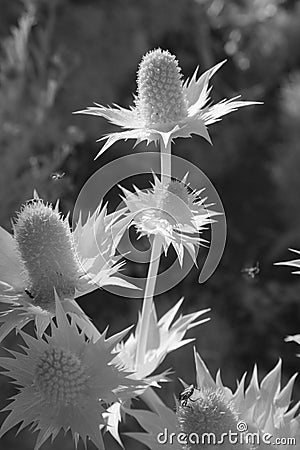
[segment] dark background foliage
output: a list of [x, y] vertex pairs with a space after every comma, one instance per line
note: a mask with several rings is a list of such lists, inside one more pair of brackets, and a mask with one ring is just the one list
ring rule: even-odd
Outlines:
[[[293, 259], [287, 248], [300, 248], [300, 150], [300, 2], [293, 0], [70, 0], [0, 0], [1, 67], [0, 72], [0, 225], [11, 231], [10, 221], [23, 202], [31, 198], [34, 187], [46, 201], [53, 202], [60, 197], [63, 213], [71, 210], [83, 184], [97, 169], [119, 156], [147, 149], [142, 145], [132, 151], [132, 142], [119, 142], [95, 162], [93, 160], [99, 148], [96, 139], [115, 129], [102, 119], [72, 115], [72, 111], [81, 109], [95, 101], [105, 105], [115, 103], [125, 106], [132, 104], [137, 66], [143, 54], [158, 46], [176, 54], [185, 77], [190, 76], [198, 64], [202, 72], [225, 58], [229, 61], [214, 78], [214, 101], [241, 94], [244, 99], [263, 101], [264, 105], [243, 110], [228, 117], [210, 129], [214, 145], [212, 149], [201, 137], [177, 141], [173, 154], [186, 158], [204, 171], [214, 184], [224, 204], [228, 226], [227, 244], [220, 266], [205, 284], [197, 284], [198, 272], [196, 268], [177, 286], [157, 299], [158, 313], [163, 313], [183, 295], [185, 313], [211, 306], [211, 321], [190, 333], [213, 375], [221, 368], [224, 383], [233, 388], [243, 373], [252, 371], [254, 363], [258, 364], [260, 378], [283, 358], [283, 383], [299, 368], [295, 344], [285, 344], [284, 336], [300, 332], [299, 280], [288, 268], [273, 266], [274, 262]], [[80, 299], [80, 303], [102, 331], [109, 323], [112, 333], [135, 322], [141, 301], [117, 297], [102, 290]], [[169, 355], [163, 366], [174, 368], [177, 376], [193, 383], [192, 345]], [[30, 450], [34, 439], [28, 431], [17, 436], [9, 432], [0, 442], [0, 448]], [[174, 382], [163, 387], [161, 394], [169, 406], [173, 406], [172, 395], [181, 389], [174, 375]], [[259, 260], [260, 274], [253, 279], [242, 274], [243, 268], [255, 265]], [[11, 393], [6, 379], [1, 377], [1, 405]], [[71, 440], [58, 438], [52, 448], [72, 448]], [[50, 175], [57, 171], [66, 173], [62, 180], [54, 181]], [[295, 399], [300, 399], [299, 381], [295, 390]], [[134, 273], [136, 266], [129, 264], [126, 271]], [[135, 443], [127, 441], [130, 448], [142, 448]], [[13, 337], [9, 337], [7, 344], [13, 343]], [[115, 445], [109, 440], [109, 449]]]

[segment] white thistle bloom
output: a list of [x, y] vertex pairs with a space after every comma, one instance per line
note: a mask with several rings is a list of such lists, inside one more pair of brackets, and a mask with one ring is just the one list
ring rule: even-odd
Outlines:
[[106, 213], [106, 208], [98, 209], [83, 225], [79, 222], [74, 232], [71, 232], [67, 216], [64, 220], [58, 210], [58, 203], [53, 209], [51, 205], [45, 204], [36, 194], [34, 199], [26, 203], [19, 214], [13, 226], [14, 230], [13, 236], [0, 226], [0, 302], [6, 304], [8, 309], [0, 314], [0, 341], [13, 329], [20, 329], [30, 321], [34, 320], [39, 336], [45, 331], [55, 311], [54, 290], [62, 300], [64, 308], [90, 336], [93, 332], [90, 323], [84, 313], [74, 300], [78, 297], [108, 284], [118, 284], [125, 287], [134, 287], [115, 275], [123, 264], [114, 255], [114, 249], [106, 231], [112, 221]]
[[[299, 407], [299, 401], [291, 407], [291, 396], [296, 375], [292, 377], [284, 387], [281, 386], [281, 361], [258, 383], [257, 369], [255, 366], [249, 385], [245, 389], [246, 372], [242, 377], [235, 392], [223, 385], [219, 371], [215, 381], [199, 354], [195, 350], [196, 381], [195, 388], [187, 399], [185, 403], [175, 400], [177, 413], [166, 407], [156, 394], [149, 390], [149, 403], [145, 400], [152, 411], [127, 409], [126, 412], [134, 417], [146, 432], [134, 432], [126, 434], [155, 450], [162, 448], [162, 443], [158, 443], [157, 436], [161, 432], [161, 440], [165, 438], [164, 433], [166, 429], [169, 436], [174, 433], [173, 442], [164, 442], [164, 448], [168, 450], [183, 448], [175, 438], [181, 432], [193, 432], [200, 435], [213, 429], [217, 434], [226, 427], [231, 428], [236, 426], [238, 420], [245, 423], [249, 433], [257, 433], [261, 437], [260, 444], [256, 449], [293, 450], [300, 439], [300, 416], [296, 414]], [[243, 449], [250, 449], [244, 442], [236, 448]], [[269, 443], [263, 443], [262, 434], [269, 437]], [[216, 448], [220, 445], [206, 447], [200, 444], [199, 448]], [[283, 445], [275, 444], [275, 439], [280, 439]], [[227, 446], [224, 442], [224, 448], [231, 449], [232, 445]]]
[[228, 100], [223, 100], [213, 106], [210, 102], [210, 95], [209, 80], [226, 61], [221, 62], [205, 72], [197, 80], [198, 67], [192, 77], [183, 83], [181, 71], [175, 56], [160, 48], [149, 52], [144, 56], [140, 64], [137, 77], [137, 96], [135, 96], [135, 106], [126, 109], [117, 105], [113, 107], [105, 107], [96, 103], [94, 107], [90, 107], [77, 113], [99, 116], [126, 130], [106, 135], [98, 140], [107, 140], [97, 157], [119, 140], [135, 139], [137, 144], [143, 141], [148, 143], [162, 141], [166, 147], [170, 141], [178, 137], [189, 138], [193, 133], [201, 136], [211, 143], [207, 128], [211, 124], [220, 120], [225, 115], [242, 107], [258, 104], [258, 102], [238, 100], [239, 96]]
[[62, 429], [65, 433], [70, 430], [74, 439], [76, 449], [80, 438], [84, 441], [85, 448], [88, 437], [100, 450], [104, 450], [101, 428], [105, 423], [104, 414], [109, 404], [118, 401], [124, 401], [134, 396], [143, 383], [132, 379], [132, 375], [120, 367], [115, 360], [115, 353], [113, 349], [118, 342], [129, 330], [124, 331], [107, 339], [106, 332], [98, 335], [97, 339], [87, 340], [85, 334], [79, 331], [77, 325], [69, 322], [57, 296], [56, 297], [56, 325], [51, 320], [51, 335], [34, 338], [21, 331], [20, 333], [25, 343], [22, 347], [23, 352], [9, 351], [13, 357], [0, 357], [0, 366], [6, 369], [5, 375], [13, 379], [19, 387], [18, 393], [12, 397], [11, 401], [2, 411], [11, 411], [2, 424], [0, 431], [0, 437], [16, 425], [20, 424], [19, 431], [30, 425], [38, 434], [34, 449], [38, 450], [48, 438], [54, 439]]
[[126, 215], [118, 221], [116, 220], [112, 227], [112, 231], [115, 243], [118, 243], [125, 230], [133, 224], [140, 236], [152, 237], [157, 235], [161, 237], [163, 248], [166, 255], [170, 245], [172, 245], [176, 253], [181, 267], [183, 263], [184, 251], [186, 249], [196, 264], [197, 249], [202, 245], [207, 245], [207, 241], [201, 237], [201, 233], [206, 229], [206, 226], [214, 222], [213, 217], [220, 214], [209, 209], [211, 205], [205, 205], [206, 198], [201, 196], [204, 189], [198, 191], [194, 190], [192, 191], [186, 183], [187, 175], [180, 181], [170, 181], [166, 187], [154, 173], [154, 181], [151, 189], [141, 190], [135, 187], [135, 192], [131, 192], [121, 187], [124, 195], [125, 208], [119, 211]]

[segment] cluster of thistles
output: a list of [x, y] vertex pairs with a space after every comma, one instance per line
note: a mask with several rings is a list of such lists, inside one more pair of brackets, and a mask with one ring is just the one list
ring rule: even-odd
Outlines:
[[[154, 174], [150, 189], [129, 191], [122, 187], [124, 208], [111, 214], [101, 205], [84, 221], [80, 218], [72, 232], [67, 218], [62, 217], [58, 207], [45, 203], [37, 194], [23, 206], [13, 223], [13, 235], [0, 227], [0, 300], [2, 307], [0, 318], [0, 340], [15, 330], [24, 342], [21, 352], [11, 351], [0, 362], [5, 374], [18, 386], [18, 390], [4, 410], [8, 413], [0, 429], [0, 436], [18, 424], [20, 430], [28, 426], [37, 433], [36, 450], [49, 438], [53, 440], [61, 430], [72, 432], [75, 448], [81, 438], [86, 446], [89, 439], [100, 449], [104, 449], [103, 434], [108, 433], [122, 446], [118, 425], [126, 414], [135, 418], [145, 431], [126, 433], [151, 449], [234, 448], [225, 435], [238, 433], [237, 449], [289, 448], [287, 444], [278, 445], [275, 438], [285, 438], [292, 448], [296, 448], [290, 438], [300, 441], [300, 418], [296, 415], [298, 406], [290, 407], [294, 376], [283, 389], [281, 383], [281, 361], [259, 384], [256, 367], [249, 384], [245, 389], [245, 375], [240, 381], [235, 392], [224, 386], [219, 375], [213, 379], [199, 354], [194, 349], [195, 369], [194, 386], [182, 382], [182, 393], [169, 409], [153, 389], [170, 380], [169, 370], [159, 374], [158, 367], [169, 353], [194, 339], [183, 339], [188, 330], [205, 322], [208, 318], [198, 320], [208, 309], [175, 318], [184, 299], [179, 300], [163, 317], [157, 319], [154, 298], [161, 251], [166, 255], [171, 245], [181, 266], [186, 250], [195, 263], [199, 247], [206, 242], [201, 235], [202, 231], [217, 219], [218, 211], [213, 211], [201, 196], [202, 191], [189, 186], [188, 175], [181, 179], [172, 179], [172, 160], [171, 145], [176, 137], [186, 138], [196, 134], [211, 142], [207, 127], [238, 108], [255, 104], [235, 98], [214, 104], [210, 102], [209, 81], [224, 61], [198, 76], [198, 68], [190, 79], [183, 82], [180, 68], [175, 57], [168, 52], [158, 49], [145, 54], [139, 67], [135, 103], [131, 108], [94, 106], [80, 112], [106, 118], [123, 129], [103, 137], [106, 141], [98, 156], [119, 140], [133, 139], [137, 142], [155, 143], [160, 152], [161, 164], [160, 174]], [[125, 290], [136, 288], [122, 277], [121, 269], [125, 263], [117, 252], [117, 243], [131, 226], [135, 227], [137, 234], [148, 238], [151, 246], [151, 255], [141, 311], [134, 331], [127, 337], [130, 327], [112, 336], [98, 330], [77, 303], [77, 298], [101, 287], [114, 284]], [[247, 429], [258, 436], [258, 442], [251, 442], [239, 427], [243, 420]], [[214, 442], [192, 441], [190, 437], [206, 435], [214, 436]], [[132, 408], [132, 398], [141, 398], [148, 409]], [[33, 321], [35, 335], [29, 334], [22, 328]], [[166, 429], [173, 442], [164, 434], [165, 442], [161, 438]], [[266, 432], [272, 437], [267, 445], [265, 439]], [[300, 267], [299, 259], [289, 263]]]

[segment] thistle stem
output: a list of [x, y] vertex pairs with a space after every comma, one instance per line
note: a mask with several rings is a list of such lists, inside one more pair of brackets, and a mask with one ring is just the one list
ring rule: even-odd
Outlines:
[[140, 336], [140, 338], [137, 343], [136, 364], [138, 368], [139, 362], [144, 361], [144, 356], [146, 352], [147, 348], [147, 343], [149, 331], [149, 324], [151, 313], [156, 282], [156, 279], [159, 267], [161, 250], [162, 246], [162, 241], [160, 235], [155, 235], [152, 246], [151, 257], [149, 265], [142, 309], [141, 319], [140, 326], [143, 331]]
[[[149, 326], [150, 320], [157, 275], [158, 274], [162, 244], [162, 237], [155, 234], [152, 246], [151, 257], [149, 265], [142, 309], [140, 326], [143, 331], [140, 335], [140, 338], [137, 343], [136, 366], [138, 369], [139, 364], [144, 361], [144, 357], [147, 349], [147, 343], [149, 331]], [[165, 147], [164, 142], [161, 142], [160, 150], [161, 162], [161, 180], [162, 184], [167, 186], [171, 179], [171, 141], [169, 141]]]
[[161, 172], [161, 181], [163, 185], [168, 185], [171, 180], [171, 143], [170, 139], [166, 147], [163, 141], [160, 147]]

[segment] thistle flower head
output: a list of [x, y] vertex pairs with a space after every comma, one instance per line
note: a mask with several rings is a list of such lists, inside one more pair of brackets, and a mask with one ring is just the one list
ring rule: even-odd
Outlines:
[[166, 187], [154, 174], [154, 182], [151, 189], [142, 191], [136, 188], [134, 193], [122, 188], [124, 195], [124, 201], [126, 205], [128, 221], [123, 223], [124, 225], [122, 229], [119, 233], [124, 233], [126, 227], [134, 225], [141, 236], [152, 236], [157, 235], [161, 236], [165, 253], [172, 244], [182, 266], [185, 248], [188, 252], [196, 263], [196, 251], [199, 246], [207, 242], [200, 237], [200, 233], [204, 230], [206, 225], [212, 223], [212, 217], [218, 214], [208, 208], [205, 204], [206, 199], [201, 197], [202, 190], [198, 191], [192, 191], [186, 184], [186, 176], [180, 181], [171, 181]]
[[28, 202], [22, 209], [14, 225], [14, 235], [20, 255], [26, 271], [27, 283], [27, 288], [35, 303], [48, 310], [54, 310], [54, 287], [60, 297], [74, 297], [77, 280], [81, 273], [79, 262], [77, 258], [72, 236], [67, 219], [63, 219], [57, 209], [54, 209], [49, 205], [38, 199], [32, 202]]
[[[167, 195], [170, 193], [180, 198], [186, 204], [190, 203], [189, 202], [189, 192], [187, 187], [183, 181], [175, 180], [173, 180], [168, 184], [167, 189], [166, 201], [171, 197]], [[171, 199], [173, 198], [172, 196]]]
[[80, 436], [85, 444], [88, 437], [92, 440], [99, 449], [104, 449], [100, 426], [106, 424], [103, 414], [110, 403], [117, 401], [123, 401], [134, 396], [138, 387], [142, 384], [130, 379], [130, 373], [126, 372], [114, 363], [115, 357], [113, 349], [118, 341], [123, 338], [128, 329], [107, 339], [105, 333], [99, 335], [97, 340], [87, 340], [85, 334], [79, 331], [77, 325], [69, 322], [56, 295], [56, 325], [51, 320], [51, 336], [33, 338], [25, 333], [21, 332], [25, 345], [22, 353], [11, 351], [12, 357], [0, 357], [0, 366], [6, 369], [5, 375], [13, 379], [20, 387], [19, 391], [3, 411], [11, 411], [4, 421], [0, 429], [0, 437], [20, 422], [20, 430], [31, 424], [38, 434], [35, 450], [39, 448], [50, 436], [53, 440], [61, 430], [67, 431], [71, 430], [76, 447]]
[[[140, 410], [128, 410], [127, 412], [134, 417], [146, 432], [126, 433], [153, 449], [160, 450], [162, 442], [165, 448], [170, 450], [174, 448], [183, 450], [212, 448], [216, 450], [220, 447], [229, 450], [233, 448], [232, 443], [224, 441], [223, 445], [212, 445], [214, 441], [210, 440], [210, 445], [205, 446], [207, 441], [198, 443], [194, 438], [196, 434], [200, 439], [204, 432], [219, 437], [230, 430], [236, 433], [241, 433], [234, 446], [240, 450], [257, 450], [261, 448], [294, 449], [294, 444], [286, 445], [289, 439], [294, 438], [294, 442], [299, 442], [300, 436], [300, 416], [296, 414], [299, 408], [299, 401], [291, 408], [291, 396], [295, 377], [294, 375], [281, 390], [281, 361], [272, 369], [259, 384], [257, 377], [257, 370], [255, 369], [247, 389], [245, 389], [246, 373], [242, 378], [235, 392], [223, 385], [219, 371], [215, 381], [199, 354], [195, 351], [196, 381], [198, 388], [189, 392], [186, 401], [180, 400], [180, 404], [176, 399], [176, 413], [165, 406], [152, 389], [147, 390], [145, 394], [151, 394], [151, 400], [146, 396], [145, 400], [153, 412]], [[252, 434], [261, 436], [266, 433], [272, 437], [265, 446], [261, 437], [259, 447], [253, 440]], [[180, 433], [193, 436], [193, 440], [178, 443], [176, 439]], [[281, 445], [275, 443], [277, 438], [287, 440]], [[159, 433], [164, 442], [157, 440]], [[247, 437], [248, 430], [251, 435]]]
[[159, 49], [148, 52], [143, 58], [139, 67], [137, 79], [137, 97], [136, 102], [137, 111], [141, 120], [143, 121], [145, 126], [150, 128], [168, 124], [175, 124], [184, 118], [187, 113], [187, 103], [184, 96], [181, 70], [175, 57], [168, 52]]
[[[134, 288], [131, 284], [115, 275], [123, 265], [119, 257], [114, 257], [114, 250], [110, 237], [106, 232], [112, 220], [105, 207], [101, 209], [101, 204], [83, 225], [80, 219], [72, 233], [68, 223], [68, 217], [63, 218], [59, 212], [57, 203], [55, 207], [44, 203], [35, 192], [34, 198], [26, 203], [19, 214], [14, 224], [14, 236], [0, 227], [0, 302], [7, 304], [10, 308], [0, 313], [0, 341], [13, 329], [19, 330], [29, 322], [34, 319], [38, 335], [42, 335], [49, 324], [55, 312], [54, 291], [58, 294], [66, 311], [89, 336], [97, 335], [97, 331], [75, 301], [75, 298], [88, 293], [104, 285], [113, 284]], [[113, 214], [113, 220], [118, 219], [118, 214]]]
[[[168, 450], [177, 449], [175, 450], [208, 449], [218, 450], [219, 447], [225, 450], [232, 450], [233, 446], [227, 442], [225, 437], [221, 445], [222, 433], [228, 433], [231, 429], [236, 433], [238, 421], [238, 417], [233, 405], [229, 402], [220, 390], [216, 389], [195, 389], [193, 396], [193, 401], [189, 401], [187, 405], [183, 406], [178, 405], [177, 401], [176, 413], [165, 405], [151, 388], [147, 390], [143, 399], [152, 411], [127, 409], [126, 412], [137, 420], [146, 433], [136, 432], [126, 434], [146, 445], [153, 450], [160, 450], [162, 447]], [[237, 450], [251, 450], [247, 445], [236, 443]]]
[[82, 396], [85, 395], [89, 381], [89, 377], [86, 369], [77, 355], [63, 348], [50, 347], [40, 354], [36, 364], [34, 381], [40, 394], [48, 404], [63, 406], [72, 405], [79, 405], [82, 400]]
[[[295, 438], [298, 443], [300, 436], [300, 416], [295, 416], [299, 407], [299, 401], [291, 408], [291, 397], [296, 375], [294, 375], [282, 389], [281, 384], [281, 359], [278, 363], [263, 379], [260, 384], [258, 380], [257, 368], [255, 367], [249, 385], [245, 389], [246, 372], [242, 377], [235, 392], [232, 392], [228, 387], [224, 386], [219, 371], [215, 382], [210, 374], [208, 369], [198, 353], [195, 352], [195, 360], [197, 380], [197, 385], [212, 390], [221, 389], [227, 402], [232, 402], [234, 408], [237, 412], [240, 420], [245, 422], [250, 432], [266, 433], [270, 433], [274, 443], [276, 438]], [[284, 450], [293, 446], [280, 445], [276, 445], [276, 448]]]
[[[228, 401], [221, 389], [204, 388], [202, 389], [195, 389], [193, 395], [193, 401], [188, 401], [187, 405], [183, 406], [179, 404], [176, 411], [181, 431], [187, 435], [195, 433], [200, 437], [210, 434], [214, 437], [214, 444], [221, 440], [224, 435], [230, 431], [237, 433], [238, 415], [234, 407], [233, 402]], [[184, 447], [186, 450], [192, 448], [209, 449], [212, 442], [205, 443], [205, 440], [194, 447], [188, 444]], [[245, 448], [242, 443], [235, 447], [240, 450]], [[225, 438], [223, 447], [230, 448], [228, 443], [228, 447], [226, 447], [226, 440]]]
[[126, 109], [118, 106], [112, 107], [105, 107], [96, 103], [94, 107], [90, 107], [76, 113], [81, 113], [103, 117], [124, 130], [109, 134], [98, 140], [107, 140], [97, 157], [112, 145], [119, 140], [135, 139], [137, 144], [145, 140], [148, 144], [152, 142], [156, 143], [161, 142], [165, 147], [174, 139], [178, 137], [188, 138], [193, 134], [199, 135], [211, 142], [207, 129], [208, 125], [218, 121], [225, 115], [236, 110], [241, 107], [255, 104], [259, 102], [243, 101], [237, 100], [238, 96], [229, 100], [223, 100], [215, 105], [211, 105], [209, 96], [211, 88], [209, 88], [209, 80], [225, 61], [218, 64], [208, 70], [197, 79], [198, 67], [191, 78], [183, 83], [181, 79], [181, 71], [175, 56], [171, 54], [166, 50], [157, 49], [147, 53], [142, 60], [139, 67], [137, 81], [137, 95], [135, 99], [135, 106]]

